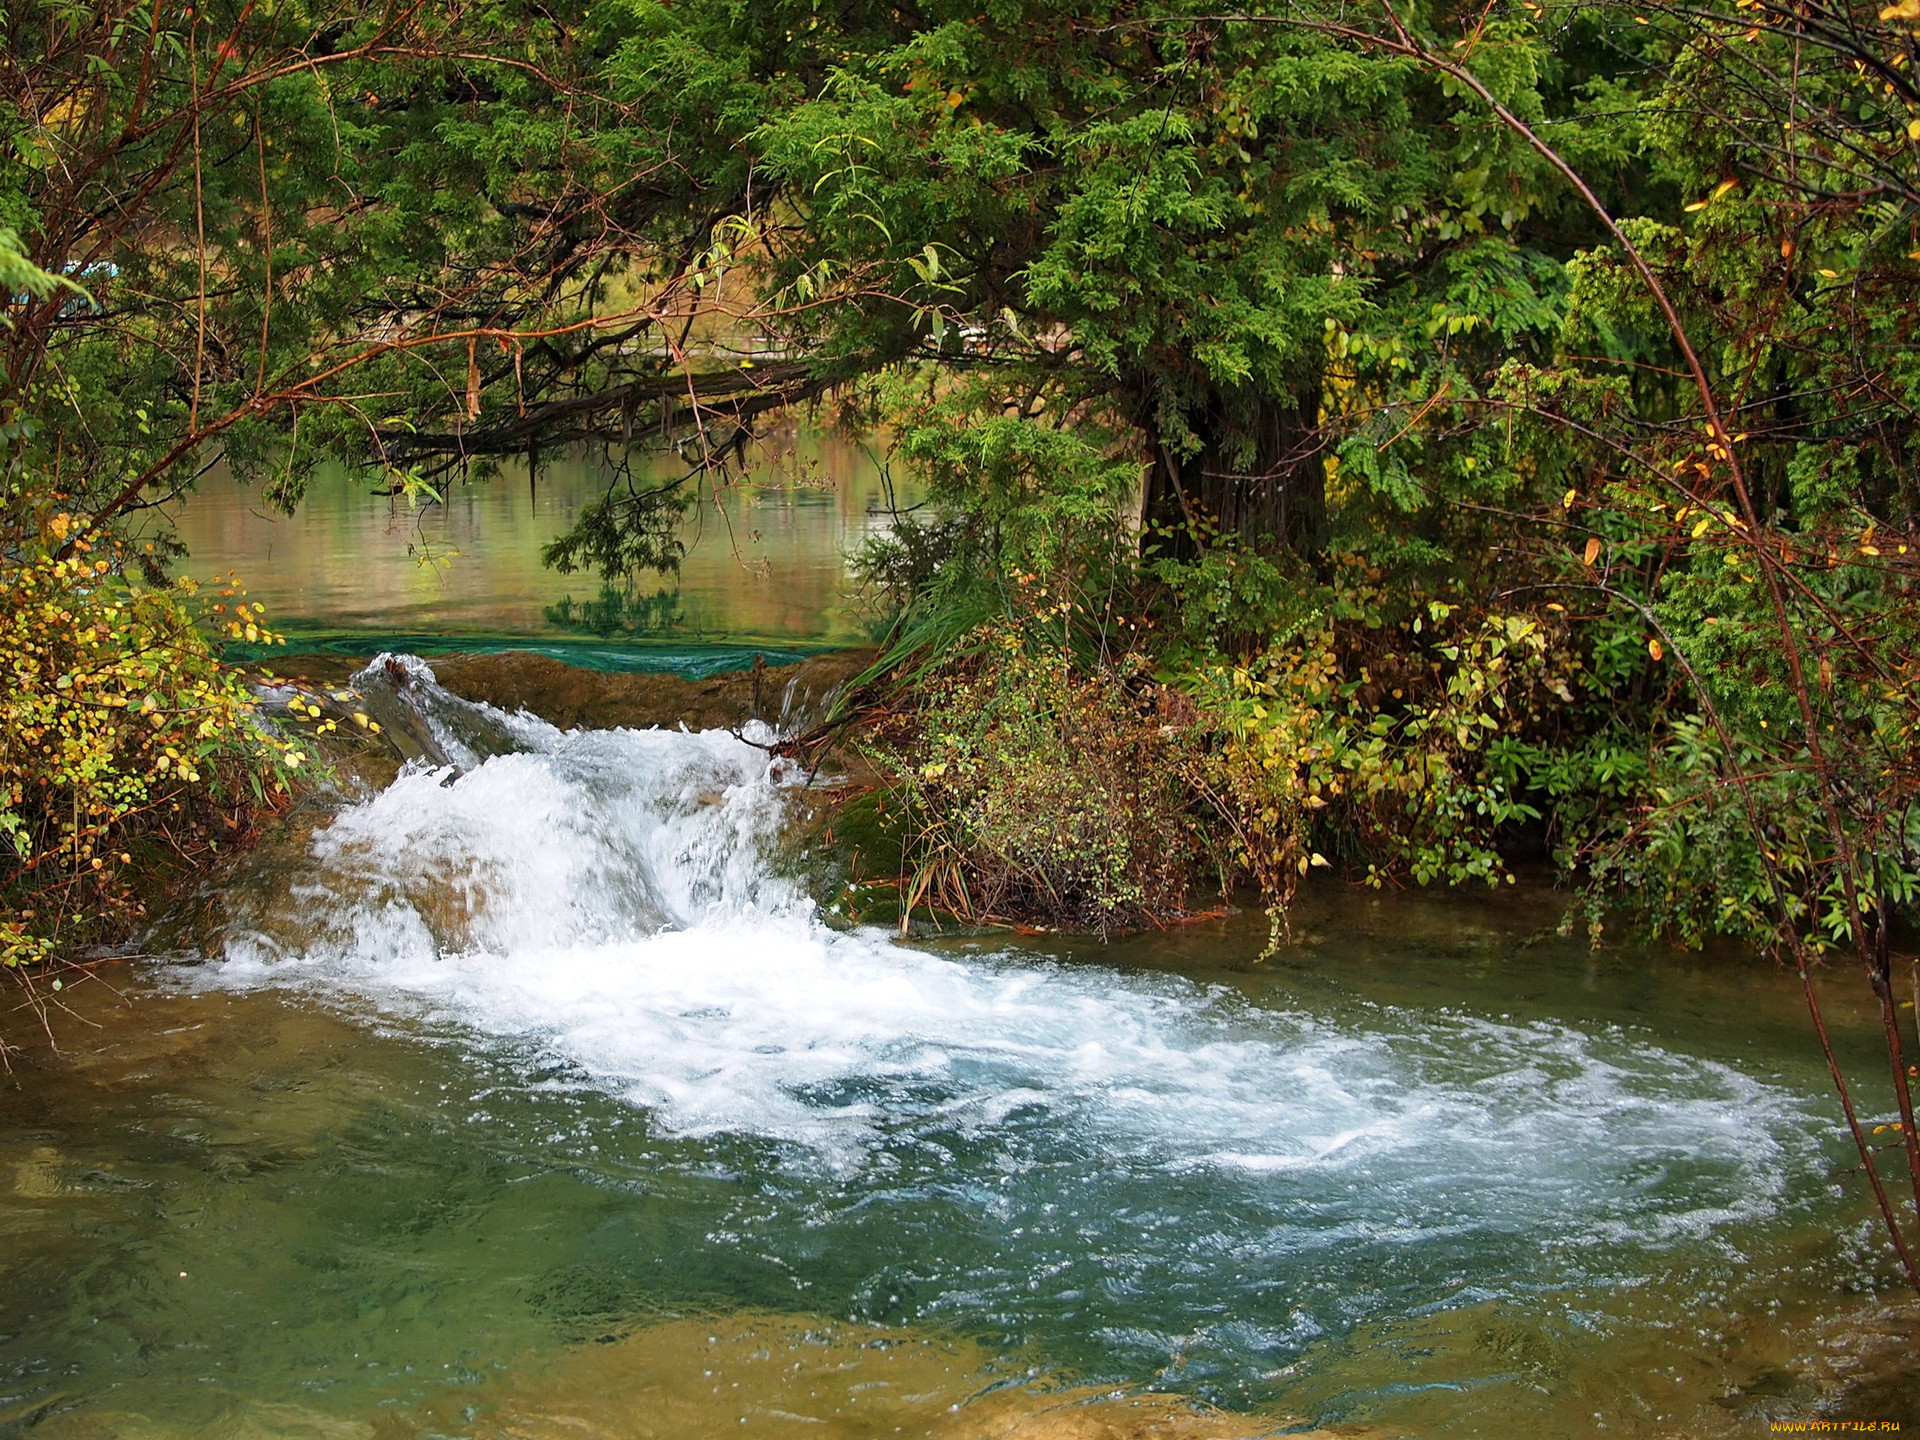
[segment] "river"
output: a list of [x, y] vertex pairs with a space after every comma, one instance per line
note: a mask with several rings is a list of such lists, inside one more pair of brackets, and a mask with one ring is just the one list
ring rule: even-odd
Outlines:
[[[770, 768], [757, 733], [558, 729], [447, 695], [410, 660], [419, 712], [455, 764], [415, 768], [246, 857], [150, 960], [71, 988], [49, 1018], [57, 1053], [19, 1012], [0, 1031], [20, 1048], [0, 1089], [0, 1436], [67, 1437], [923, 1437], [1076, 1440], [1322, 1433], [1356, 1436], [1748, 1436], [1838, 1402], [1852, 1419], [1915, 1418], [1896, 1380], [1836, 1402], [1843, 1386], [1887, 1367], [1884, 1304], [1898, 1298], [1792, 977], [1754, 960], [1559, 938], [1560, 897], [1545, 887], [1438, 897], [1320, 887], [1301, 903], [1292, 946], [1264, 962], [1265, 919], [1247, 914], [1115, 942], [991, 936], [910, 942], [824, 922], [784, 824], [797, 781]], [[1828, 995], [1844, 1057], [1868, 1068], [1873, 1026], [1837, 980]], [[510, 597], [480, 598], [474, 633], [499, 633]], [[360, 623], [418, 631], [419, 616], [385, 609]]]

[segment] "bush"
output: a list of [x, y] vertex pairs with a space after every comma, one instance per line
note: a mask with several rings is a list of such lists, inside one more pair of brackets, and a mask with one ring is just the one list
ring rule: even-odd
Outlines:
[[[1316, 845], [1359, 868], [1373, 885], [1404, 876], [1420, 884], [1512, 881], [1498, 844], [1505, 829], [1540, 818], [1494, 758], [1498, 740], [1525, 726], [1541, 690], [1554, 684], [1546, 633], [1528, 616], [1487, 615], [1435, 638], [1432, 664], [1399, 664], [1392, 683], [1338, 648], [1334, 628], [1292, 637], [1244, 665], [1212, 667], [1193, 676], [1197, 699], [1213, 733], [1206, 794], [1233, 836], [1233, 859], [1255, 878], [1277, 919], [1302, 875], [1332, 862]], [[1436, 601], [1429, 606], [1428, 626], [1448, 626], [1454, 612]]]
[[[254, 807], [281, 802], [308, 754], [261, 723], [240, 676], [220, 663], [190, 614], [192, 587], [138, 588], [123, 578], [119, 555], [96, 552], [64, 513], [0, 545], [0, 865], [0, 964], [12, 970], [125, 934], [146, 908], [134, 884], [140, 858], [189, 864], [242, 834]], [[259, 606], [212, 606], [237, 638], [263, 639]]]
[[[1138, 651], [1106, 659], [1042, 636], [1042, 626], [1007, 616], [972, 634], [972, 647], [910, 685], [913, 706], [893, 717], [876, 757], [898, 777], [885, 803], [899, 818], [906, 897], [970, 918], [1109, 932], [1177, 919], [1202, 875], [1216, 876], [1223, 890], [1249, 877], [1278, 924], [1301, 878], [1316, 866], [1354, 871], [1370, 883], [1503, 883], [1513, 878], [1500, 848], [1541, 817], [1543, 775], [1586, 752], [1545, 736], [1542, 720], [1564, 703], [1578, 668], [1561, 635], [1534, 616], [1469, 611], [1432, 600], [1402, 625], [1368, 614], [1341, 624], [1327, 614], [1367, 608], [1337, 589], [1323, 592], [1253, 656], [1238, 662], [1177, 635], [1158, 677]], [[1567, 805], [1589, 801], [1590, 767], [1577, 767]]]
[[907, 911], [924, 901], [970, 921], [1029, 923], [1108, 934], [1166, 920], [1183, 912], [1203, 853], [1192, 818], [1192, 780], [1196, 759], [1191, 702], [1146, 677], [1135, 660], [1084, 673], [1061, 651], [1031, 652], [1011, 627], [996, 627], [976, 654], [950, 664], [923, 684], [916, 709], [895, 724], [872, 755], [898, 777], [886, 804], [899, 819]]
[[1884, 904], [1897, 918], [1911, 917], [1920, 898], [1920, 877], [1913, 858], [1920, 849], [1920, 818], [1901, 810], [1876, 833], [1843, 813], [1851, 865], [1836, 855], [1833, 831], [1810, 767], [1779, 763], [1757, 744], [1735, 741], [1735, 754], [1707, 720], [1690, 716], [1673, 724], [1671, 737], [1652, 753], [1650, 774], [1638, 803], [1598, 817], [1588, 848], [1589, 883], [1585, 913], [1591, 933], [1599, 936], [1607, 900], [1616, 899], [1648, 929], [1695, 949], [1717, 934], [1764, 947], [1778, 941], [1782, 925], [1791, 926], [1811, 953], [1842, 947], [1850, 921], [1846, 887], [1851, 878], [1870, 914]]

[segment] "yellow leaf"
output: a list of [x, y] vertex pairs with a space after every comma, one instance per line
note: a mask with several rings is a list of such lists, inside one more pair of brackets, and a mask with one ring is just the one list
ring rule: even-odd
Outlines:
[[1648, 650], [1651, 657], [1657, 661], [1664, 658], [1664, 648], [1658, 639], [1650, 639], [1648, 643]]
[[1601, 554], [1602, 544], [1598, 537], [1592, 537], [1587, 543], [1584, 554], [1584, 563], [1589, 566], [1593, 565]]
[[1738, 186], [1739, 182], [1738, 178], [1728, 178], [1721, 182], [1712, 193], [1711, 199], [1717, 200], [1723, 197]]
[[1577, 498], [1577, 490], [1570, 488], [1565, 494], [1563, 498], [1563, 508], [1571, 509]]
[[1818, 274], [1825, 278], [1832, 279], [1837, 279], [1839, 274], [1835, 271], [1830, 269], [1823, 268], [1818, 270]]

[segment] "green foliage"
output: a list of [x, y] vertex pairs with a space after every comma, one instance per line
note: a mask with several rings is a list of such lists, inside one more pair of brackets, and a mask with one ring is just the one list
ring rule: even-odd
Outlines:
[[[18, 234], [12, 229], [0, 224], [0, 294], [16, 296], [35, 297], [43, 296], [58, 288], [59, 280], [33, 264], [22, 251]], [[0, 326], [11, 326], [11, 319], [0, 312]]]
[[1548, 635], [1529, 617], [1492, 615], [1458, 626], [1448, 605], [1431, 601], [1423, 629], [1438, 629], [1424, 651], [1435, 658], [1428, 666], [1393, 656], [1381, 677], [1337, 652], [1333, 630], [1302, 628], [1247, 665], [1203, 671], [1194, 678], [1201, 711], [1221, 730], [1213, 788], [1234, 831], [1238, 859], [1254, 874], [1272, 904], [1284, 905], [1299, 875], [1331, 862], [1313, 846], [1317, 838], [1359, 866], [1373, 885], [1403, 874], [1419, 884], [1512, 881], [1497, 846], [1505, 828], [1540, 817], [1492, 753], [1497, 740], [1526, 730], [1560, 681], [1550, 665]]
[[925, 516], [909, 515], [866, 544], [856, 561], [868, 593], [895, 615], [891, 663], [934, 667], [960, 650], [978, 647], [978, 628], [989, 624], [1018, 631], [1037, 649], [1077, 653], [1090, 662], [1112, 649], [1108, 610], [1114, 596], [1130, 582], [1134, 557], [1125, 511], [1139, 471], [1111, 430], [1092, 417], [1029, 412], [985, 379], [940, 385], [935, 375], [922, 371], [900, 377], [884, 388], [880, 403], [895, 432], [895, 452], [925, 492]]
[[[1572, 258], [1567, 321], [1551, 366], [1533, 373], [1540, 417], [1568, 433], [1568, 520], [1591, 537], [1579, 558], [1560, 554], [1567, 599], [1585, 613], [1603, 696], [1629, 696], [1645, 780], [1570, 824], [1598, 895], [1621, 899], [1650, 924], [1695, 944], [1713, 932], [1794, 948], [1869, 947], [1887, 909], [1913, 916], [1916, 667], [1920, 646], [1913, 469], [1920, 401], [1910, 339], [1919, 320], [1920, 98], [1908, 73], [1913, 27], [1888, 6], [1835, 3], [1781, 15], [1739, 1], [1707, 7], [1641, 7], [1643, 68], [1594, 87], [1596, 106], [1631, 105], [1630, 140], [1647, 178], [1626, 195], [1622, 229], [1673, 303], [1730, 433], [1713, 435], [1685, 358], [1644, 277], [1615, 241]], [[1630, 677], [1664, 673], [1659, 692]]]
[[1156, 586], [1168, 624], [1162, 646], [1162, 662], [1177, 668], [1203, 667], [1225, 655], [1243, 655], [1266, 648], [1290, 628], [1298, 610], [1302, 591], [1315, 588], [1298, 564], [1263, 554], [1233, 537], [1222, 537], [1194, 555], [1168, 555], [1154, 536], [1145, 548], [1141, 575]]
[[[1153, 0], [1086, 7], [1012, 3], [989, 14], [938, 3], [907, 27], [881, 7], [854, 7], [788, 24], [783, 42], [721, 5], [680, 7], [676, 22], [711, 46], [741, 46], [768, 80], [768, 115], [746, 139], [802, 222], [777, 242], [779, 283], [862, 266], [873, 279], [860, 301], [806, 314], [797, 334], [817, 353], [871, 368], [910, 353], [992, 372], [1002, 394], [1045, 399], [1056, 413], [1096, 409], [1133, 436], [1151, 465], [1145, 507], [1154, 523], [1314, 544], [1320, 447], [1313, 443], [1330, 326], [1409, 362], [1386, 405], [1428, 374], [1410, 358], [1442, 333], [1452, 368], [1541, 338], [1556, 322], [1569, 206], [1537, 155], [1496, 122], [1405, 61], [1314, 29], [1346, 13], [1311, 6], [1223, 21]], [[1498, 20], [1476, 39], [1503, 95], [1525, 113], [1544, 113], [1552, 90], [1563, 126], [1577, 124], [1566, 88], [1578, 49], [1530, 22]], [[810, 58], [828, 77], [801, 104], [773, 100], [803, 84]]]
[[[161, 13], [133, 0], [31, 0], [6, 12], [0, 111], [0, 223], [18, 234], [27, 259], [62, 287], [9, 286], [1, 295], [0, 421], [39, 420], [15, 445], [24, 470], [62, 489], [74, 514], [100, 524], [188, 485], [215, 460], [283, 506], [295, 504], [315, 466], [338, 461], [429, 499], [444, 472], [664, 424], [669, 445], [685, 425], [659, 413], [689, 398], [686, 376], [660, 328], [684, 320], [691, 275], [708, 261], [715, 214], [683, 205], [719, 172], [703, 166], [690, 192], [600, 73], [645, 24], [646, 5], [427, 7], [359, 13], [228, 0]], [[605, 533], [635, 508], [615, 499], [579, 548], [585, 561], [645, 565], [663, 557], [650, 523], [616, 544]], [[708, 387], [697, 419], [713, 424], [728, 398]]]
[[964, 514], [982, 563], [998, 578], [1025, 572], [1064, 573], [1082, 569], [1114, 553], [1119, 542], [1122, 506], [1137, 482], [1138, 467], [1128, 456], [1113, 453], [1111, 438], [1090, 422], [1070, 425], [1005, 411], [1001, 400], [986, 386], [969, 385], [941, 398], [898, 431], [897, 451], [922, 480], [932, 506]]
[[[1587, 918], [1597, 933], [1602, 917], [1599, 901], [1611, 892], [1629, 895], [1638, 914], [1655, 928], [1693, 947], [1718, 934], [1763, 947], [1776, 943], [1783, 916], [1817, 949], [1846, 944], [1851, 926], [1843, 868], [1838, 866], [1815, 778], [1806, 769], [1779, 767], [1757, 746], [1730, 757], [1712, 727], [1694, 717], [1675, 722], [1671, 740], [1654, 755], [1642, 807], [1606, 818], [1616, 831], [1594, 847]], [[1909, 914], [1920, 899], [1919, 837], [1910, 820], [1895, 846], [1870, 831], [1849, 837], [1861, 851], [1859, 881], [1870, 902]]]

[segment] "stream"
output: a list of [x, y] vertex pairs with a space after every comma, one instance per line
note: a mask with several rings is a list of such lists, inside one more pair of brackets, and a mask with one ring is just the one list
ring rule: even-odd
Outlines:
[[[824, 923], [782, 824], [800, 783], [758, 748], [772, 732], [563, 731], [451, 695], [411, 656], [405, 695], [441, 756], [239, 865], [177, 953], [74, 988], [51, 1018], [58, 1054], [16, 1013], [3, 1034], [22, 1049], [0, 1088], [0, 1437], [1029, 1437], [1750, 1435], [1818, 1408], [1878, 1355], [1881, 1300], [1896, 1294], [1792, 979], [1759, 962], [1558, 939], [1560, 898], [1545, 890], [1431, 898], [1325, 887], [1302, 902], [1293, 945], [1263, 964], [1264, 917], [1247, 914], [1118, 942], [995, 936], [914, 942]], [[1871, 1026], [1835, 985], [1833, 1016], [1849, 1059], [1871, 1061]]]
[[[1009, 935], [912, 942], [825, 923], [788, 832], [801, 780], [768, 764], [765, 731], [561, 730], [451, 694], [423, 659], [399, 657], [411, 683], [383, 700], [429, 758], [243, 858], [169, 935], [164, 954], [67, 991], [49, 1018], [57, 1053], [24, 1012], [0, 1022], [17, 1053], [0, 1089], [0, 1437], [622, 1440], [705, 1436], [1050, 1440], [1259, 1436], [1743, 1436], [1816, 1415], [1919, 1421], [1898, 1298], [1795, 982], [1763, 962], [1558, 937], [1565, 897], [1539, 887], [1430, 896], [1327, 886], [1303, 896], [1290, 946], [1264, 963], [1265, 917], [1249, 913], [1110, 943]], [[713, 673], [765, 652], [774, 663], [863, 633], [847, 555], [886, 524], [887, 477], [857, 448], [801, 430], [688, 511], [678, 580], [619, 594], [539, 567], [537, 553], [607, 481], [585, 462], [463, 484], [423, 509], [323, 474], [291, 518], [214, 479], [172, 517], [203, 581], [237, 575], [301, 651], [536, 649], [596, 668]], [[1838, 977], [1827, 1001], [1844, 1059], [1874, 1074], [1872, 1019]]]

